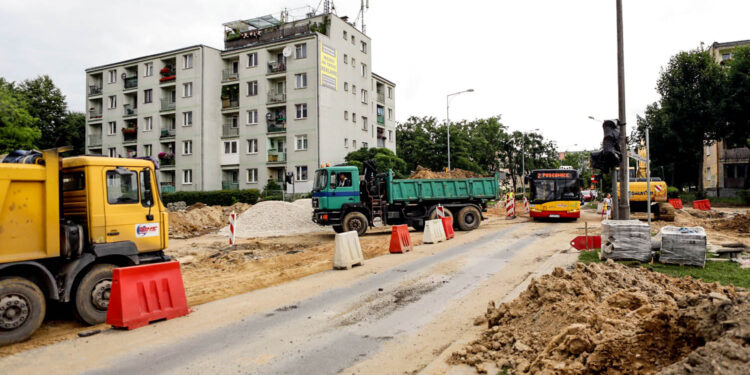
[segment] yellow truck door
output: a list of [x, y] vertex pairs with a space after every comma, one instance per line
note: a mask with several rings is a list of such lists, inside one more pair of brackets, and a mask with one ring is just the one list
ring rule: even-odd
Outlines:
[[153, 196], [153, 188], [147, 189], [146, 179], [150, 179], [151, 170], [147, 168], [123, 167], [105, 168], [103, 171], [107, 189], [104, 203], [105, 209], [105, 225], [106, 243], [130, 241], [136, 244], [139, 252], [159, 250], [163, 248], [161, 242], [161, 232], [163, 227], [160, 222], [161, 216], [157, 207], [148, 207], [155, 204]]

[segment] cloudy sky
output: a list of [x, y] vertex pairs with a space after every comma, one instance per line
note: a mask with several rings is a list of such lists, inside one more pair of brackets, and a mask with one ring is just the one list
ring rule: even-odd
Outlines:
[[[504, 123], [513, 129], [526, 130], [536, 129], [557, 142], [561, 150], [596, 149], [601, 138], [601, 126], [586, 117], [612, 118], [617, 116], [615, 0], [473, 1], [420, 1], [372, 0], [365, 16], [368, 35], [372, 37], [373, 71], [397, 83], [397, 120], [402, 121], [412, 115], [446, 118], [445, 94], [472, 88], [477, 91], [452, 98], [450, 115], [453, 120], [478, 118], [502, 114]], [[196, 44], [223, 47], [222, 22], [278, 13], [284, 7], [318, 6], [319, 0], [245, 1], [165, 1], [1, 0], [0, 5], [0, 76], [17, 81], [47, 73], [66, 94], [71, 110], [85, 110], [85, 68]], [[654, 88], [660, 70], [674, 53], [714, 42], [750, 39], [747, 22], [750, 6], [748, 0], [624, 0], [626, 79], [628, 122], [635, 125], [636, 116], [658, 97]], [[356, 17], [360, 0], [334, 1], [338, 14]]]

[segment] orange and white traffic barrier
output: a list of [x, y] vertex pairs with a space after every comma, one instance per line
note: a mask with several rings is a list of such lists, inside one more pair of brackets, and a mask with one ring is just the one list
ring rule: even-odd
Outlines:
[[440, 204], [438, 204], [437, 208], [436, 206], [437, 216], [438, 218], [442, 218], [446, 217], [445, 211], [444, 207]]
[[234, 211], [230, 214], [229, 219], [229, 227], [230, 233], [229, 244], [234, 246], [235, 242], [235, 236], [237, 220], [237, 216], [235, 212]]
[[530, 209], [528, 200], [525, 195], [523, 198], [523, 202], [525, 213], [527, 213], [527, 215], [530, 211]]
[[515, 217], [515, 199], [513, 198], [509, 198], [506, 202], [506, 216], [507, 218], [511, 218]]

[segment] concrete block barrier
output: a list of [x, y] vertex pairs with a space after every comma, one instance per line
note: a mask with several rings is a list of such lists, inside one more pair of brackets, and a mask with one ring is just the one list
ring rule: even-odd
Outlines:
[[423, 243], [437, 243], [446, 240], [446, 235], [443, 226], [442, 222], [439, 218], [435, 220], [429, 220], [425, 221], [425, 225], [423, 237]]
[[334, 269], [350, 269], [356, 265], [363, 265], [364, 258], [358, 236], [356, 231], [352, 231], [343, 233], [336, 234], [335, 238]]

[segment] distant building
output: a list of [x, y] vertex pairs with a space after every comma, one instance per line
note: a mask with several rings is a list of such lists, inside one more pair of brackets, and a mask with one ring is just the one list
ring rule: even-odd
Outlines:
[[[748, 165], [750, 158], [750, 151], [747, 147], [735, 148], [727, 148], [723, 141], [718, 141], [704, 147], [702, 177], [703, 186], [709, 196], [736, 196], [738, 191], [746, 186], [749, 172]], [[716, 62], [722, 65], [732, 58], [732, 52], [736, 47], [750, 45], [749, 40], [721, 43], [716, 42], [711, 45], [709, 52]]]
[[86, 69], [87, 108], [86, 153], [125, 157], [154, 156], [162, 161], [159, 176], [162, 191], [171, 191], [263, 188], [270, 179], [283, 186], [286, 172], [294, 172], [297, 192], [311, 191], [314, 170], [322, 163], [341, 163], [348, 152], [367, 147], [384, 147], [395, 151], [395, 83], [372, 72], [372, 40], [343, 18], [331, 13], [308, 13], [297, 19], [283, 11], [281, 18], [267, 16], [225, 23], [224, 50], [198, 45]]

